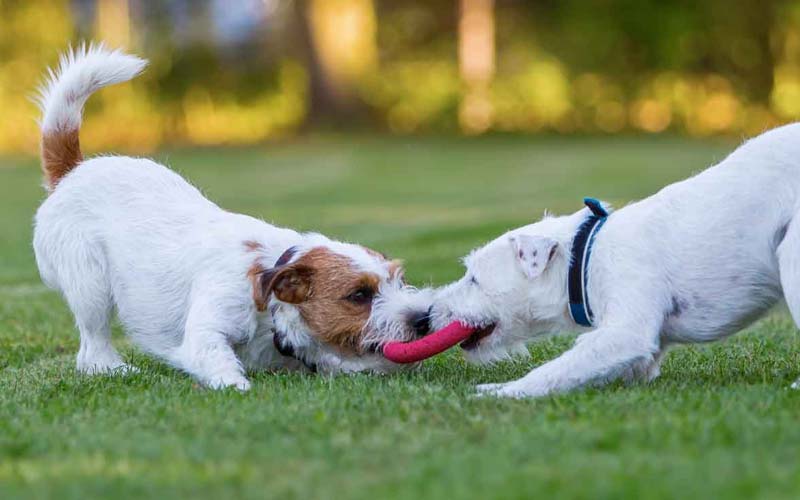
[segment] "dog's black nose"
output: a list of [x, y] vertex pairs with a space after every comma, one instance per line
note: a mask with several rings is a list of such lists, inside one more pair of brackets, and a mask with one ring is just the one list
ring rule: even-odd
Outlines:
[[416, 333], [417, 336], [424, 336], [430, 333], [430, 309], [423, 311], [413, 311], [408, 317], [408, 324], [412, 330]]

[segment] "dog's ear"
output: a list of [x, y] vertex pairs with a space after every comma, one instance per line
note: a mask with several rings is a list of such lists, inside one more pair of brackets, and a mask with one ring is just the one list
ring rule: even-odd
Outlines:
[[274, 293], [276, 298], [284, 302], [298, 304], [308, 299], [311, 294], [311, 279], [314, 271], [310, 267], [300, 264], [293, 264], [280, 266], [262, 271], [258, 276], [255, 286], [256, 303], [267, 304], [270, 294]]
[[544, 271], [556, 252], [558, 247], [558, 242], [550, 238], [542, 236], [526, 235], [514, 235], [509, 238], [510, 242], [515, 258], [521, 267], [524, 273], [529, 279], [533, 279], [541, 275]]

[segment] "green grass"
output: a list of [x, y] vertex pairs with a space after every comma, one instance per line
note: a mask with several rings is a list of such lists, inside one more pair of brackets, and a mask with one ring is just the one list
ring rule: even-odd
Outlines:
[[[30, 247], [32, 214], [43, 195], [35, 160], [0, 158], [0, 497], [121, 498], [189, 496], [196, 498], [546, 498], [555, 495], [571, 498], [797, 498], [800, 493], [800, 393], [786, 388], [800, 372], [800, 342], [787, 313], [779, 311], [729, 341], [708, 346], [678, 348], [667, 357], [660, 379], [648, 385], [611, 387], [532, 401], [472, 399], [473, 384], [514, 378], [569, 347], [569, 336], [532, 345], [533, 361], [480, 368], [466, 365], [456, 351], [428, 362], [417, 372], [388, 377], [253, 374], [254, 389], [246, 394], [206, 391], [186, 376], [134, 351], [117, 335], [126, 357], [143, 371], [127, 378], [77, 376], [72, 367], [79, 342], [69, 312], [59, 297], [40, 285]], [[619, 206], [719, 160], [735, 145], [670, 139], [533, 139], [493, 137], [479, 140], [348, 138], [320, 138], [260, 149], [183, 151], [157, 154], [224, 206], [296, 228], [313, 229], [366, 244], [406, 260], [410, 280], [418, 284], [442, 284], [462, 273], [457, 259], [471, 248], [509, 228], [537, 219], [545, 208], [563, 212], [578, 208], [582, 195], [599, 196]]]

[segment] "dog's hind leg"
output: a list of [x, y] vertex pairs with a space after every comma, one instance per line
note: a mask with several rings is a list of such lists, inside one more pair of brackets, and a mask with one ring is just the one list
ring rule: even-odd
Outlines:
[[[781, 286], [785, 300], [796, 325], [800, 328], [800, 215], [790, 223], [782, 240], [777, 249], [778, 262]], [[800, 390], [800, 378], [791, 387]]]
[[782, 240], [777, 249], [778, 265], [781, 285], [784, 297], [793, 318], [797, 326], [800, 327], [800, 217], [790, 223]]
[[80, 345], [77, 357], [77, 370], [85, 374], [124, 373], [135, 371], [134, 368], [124, 363], [111, 341], [110, 321], [113, 305], [111, 288], [107, 275], [104, 256], [98, 254], [97, 249], [87, 248], [78, 248], [84, 245], [74, 243], [68, 248], [62, 249], [70, 254], [58, 271], [58, 280], [59, 286], [74, 316], [80, 335]]

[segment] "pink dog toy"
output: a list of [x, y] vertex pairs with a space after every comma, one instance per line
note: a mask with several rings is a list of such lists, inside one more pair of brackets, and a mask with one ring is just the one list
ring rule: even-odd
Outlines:
[[387, 343], [383, 349], [383, 355], [388, 359], [396, 363], [411, 363], [420, 361], [440, 353], [469, 338], [477, 329], [466, 326], [456, 320], [440, 330], [418, 340], [409, 342], [395, 342]]

